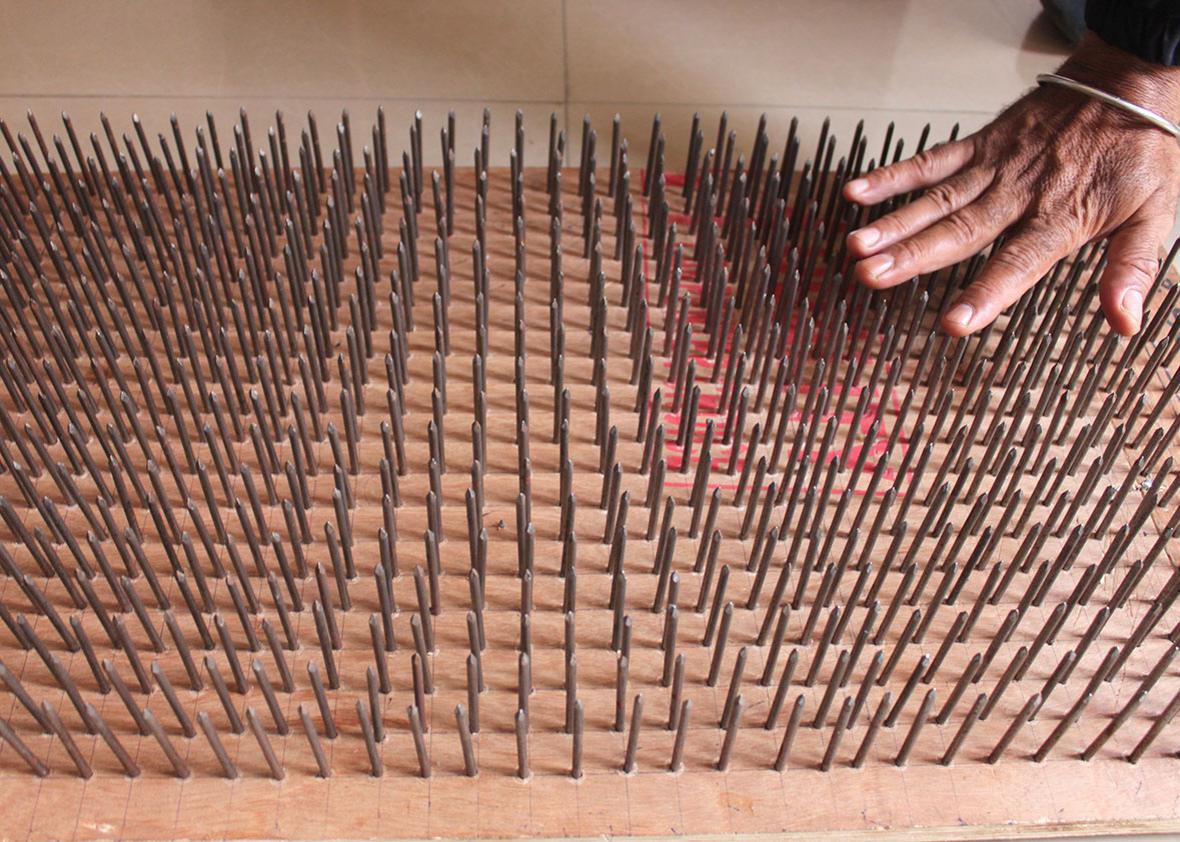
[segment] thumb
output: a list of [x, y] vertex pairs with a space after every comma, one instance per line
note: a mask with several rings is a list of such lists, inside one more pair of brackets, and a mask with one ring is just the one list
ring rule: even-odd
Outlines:
[[1099, 284], [1100, 300], [1108, 322], [1119, 334], [1134, 335], [1141, 326], [1145, 298], [1159, 270], [1159, 255], [1160, 245], [1172, 223], [1172, 215], [1144, 206], [1110, 236], [1106, 257], [1107, 263]]

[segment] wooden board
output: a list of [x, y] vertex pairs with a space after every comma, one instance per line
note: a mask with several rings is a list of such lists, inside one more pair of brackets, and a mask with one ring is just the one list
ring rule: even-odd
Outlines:
[[[621, 772], [628, 732], [614, 730], [617, 655], [611, 648], [610, 577], [595, 422], [589, 282], [574, 168], [565, 173], [562, 245], [566, 385], [572, 397], [570, 434], [576, 496], [578, 697], [586, 705], [584, 776], [570, 778], [571, 738], [564, 730], [565, 709], [558, 447], [551, 434], [555, 400], [550, 379], [548, 195], [544, 170], [527, 170], [525, 308], [533, 519], [536, 529], [529, 779], [518, 778], [515, 735], [520, 604], [515, 506], [518, 489], [513, 373], [514, 261], [509, 174], [495, 169], [490, 176], [487, 245], [490, 272], [486, 505], [481, 522], [488, 532], [485, 676], [475, 778], [465, 776], [453, 709], [467, 702], [466, 676], [469, 549], [463, 496], [471, 484], [472, 354], [475, 348], [473, 173], [457, 170], [450, 249], [451, 295], [440, 559], [441, 612], [434, 618], [437, 649], [430, 660], [437, 687], [424, 712], [432, 777], [421, 778], [406, 715], [412, 696], [410, 617], [418, 605], [411, 571], [426, 562], [428, 425], [431, 417], [434, 208], [428, 185], [418, 222], [421, 277], [417, 279], [405, 394], [406, 462], [397, 510], [395, 651], [386, 656], [394, 687], [379, 699], [386, 737], [379, 747], [383, 777], [372, 776], [355, 709], [373, 659], [367, 621], [380, 608], [372, 571], [379, 563], [381, 420], [387, 420], [385, 354], [391, 345], [390, 271], [397, 268], [398, 174], [392, 171], [375, 294], [374, 320], [350, 516], [357, 578], [348, 584], [352, 610], [334, 609], [343, 644], [336, 655], [342, 686], [329, 694], [341, 736], [326, 743], [333, 775], [320, 779], [296, 710], [306, 704], [323, 732], [305, 668], [323, 662], [310, 607], [319, 596], [314, 575], [297, 579], [305, 610], [291, 612], [299, 647], [286, 652], [295, 692], [278, 694], [291, 733], [279, 736], [248, 665], [256, 657], [276, 684], [278, 671], [267, 645], [251, 654], [224, 580], [216, 578], [182, 502], [190, 494], [209, 522], [195, 473], [182, 469], [185, 491], [172, 481], [157, 442], [150, 443], [181, 530], [192, 534], [217, 610], [229, 627], [251, 686], [233, 704], [257, 709], [286, 775], [273, 781], [252, 733], [233, 735], [212, 688], [194, 691], [142, 576], [134, 582], [166, 647], [156, 654], [133, 612], [122, 616], [145, 662], [160, 664], [189, 713], [209, 712], [242, 776], [227, 781], [202, 733], [187, 740], [159, 689], [135, 698], [155, 714], [193, 774], [179, 780], [151, 735], [142, 738], [116, 694], [101, 694], [82, 654], [70, 652], [9, 576], [0, 577], [0, 597], [13, 613], [24, 613], [143, 770], [128, 779], [101, 738], [84, 734], [81, 719], [41, 659], [0, 627], [0, 657], [36, 699], [57, 708], [95, 772], [80, 780], [63, 749], [10, 694], [0, 697], [0, 713], [51, 772], [37, 779], [7, 743], [0, 747], [0, 839], [561, 837], [902, 832], [920, 839], [1178, 829], [1177, 726], [1170, 725], [1136, 765], [1123, 759], [1180, 688], [1180, 668], [1169, 667], [1137, 711], [1089, 763], [1078, 758], [1172, 644], [1166, 636], [1180, 618], [1174, 605], [1112, 680], [1101, 683], [1083, 715], [1043, 763], [1030, 757], [1074, 704], [1111, 646], [1122, 646], [1167, 583], [1180, 547], [1174, 540], [1039, 712], [994, 765], [986, 758], [1028, 699], [1037, 692], [1175, 512], [1175, 503], [1155, 510], [1088, 603], [1075, 607], [1057, 637], [971, 733], [951, 766], [939, 763], [977, 693], [990, 692], [1019, 647], [1031, 645], [1055, 605], [1065, 600], [1143, 499], [1138, 480], [1104, 534], [1093, 537], [1039, 605], [1032, 606], [945, 724], [926, 723], [905, 766], [894, 765], [926, 689], [937, 690], [937, 714], [973, 655], [986, 649], [1036, 572], [1018, 572], [999, 603], [985, 606], [965, 640], [952, 646], [932, 683], [919, 685], [894, 726], [881, 729], [862, 769], [850, 765], [884, 692], [897, 696], [921, 655], [933, 655], [958, 612], [971, 609], [988, 576], [972, 574], [955, 603], [941, 608], [923, 643], [908, 645], [885, 685], [872, 689], [827, 772], [819, 769], [842, 699], [856, 693], [874, 652], [890, 657], [912, 608], [902, 607], [880, 645], [867, 644], [821, 728], [810, 727], [840, 650], [851, 647], [867, 610], [858, 604], [842, 639], [829, 650], [814, 686], [803, 686], [827, 613], [821, 614], [811, 643], [798, 643], [823, 573], [813, 573], [768, 687], [759, 684], [769, 649], [756, 643], [768, 596], [795, 532], [789, 528], [758, 606], [746, 610], [754, 536], [738, 538], [746, 508], [731, 504], [738, 476], [725, 474], [728, 447], [716, 446], [710, 487], [723, 492], [718, 521], [735, 614], [716, 686], [705, 683], [714, 649], [700, 645], [708, 613], [693, 611], [701, 583], [689, 503], [693, 473], [680, 474], [673, 445], [665, 494], [676, 500], [674, 569], [681, 575], [677, 650], [686, 656], [685, 697], [694, 703], [681, 772], [667, 771], [675, 732], [668, 730], [670, 689], [662, 684], [664, 615], [652, 612], [656, 541], [647, 539], [647, 475], [641, 474], [621, 261], [614, 259], [614, 202], [601, 187], [611, 423], [617, 425], [624, 487], [632, 494], [626, 554], [628, 616], [633, 624], [627, 707], [642, 692], [644, 711], [635, 773]], [[96, 649], [135, 688], [127, 656], [110, 645], [93, 610], [77, 609], [59, 581], [45, 577], [12, 530], [4, 526], [3, 544], [63, 616], [78, 615]], [[333, 570], [322, 526], [332, 521], [332, 453], [326, 438], [315, 446], [319, 474], [309, 478], [311, 540], [300, 547], [308, 565]], [[655, 383], [671, 392], [650, 232], [639, 172], [631, 181], [636, 223], [646, 247], [647, 316], [655, 338]], [[209, 655], [229, 674], [221, 645], [206, 653], [180, 598], [162, 541], [141, 506], [146, 557], [159, 575], [196, 660]], [[742, 717], [728, 770], [716, 769], [724, 733], [718, 725], [736, 656], [748, 646]], [[266, 521], [293, 558], [280, 501], [291, 496], [282, 473], [274, 476], [277, 500], [268, 506], [258, 456], [245, 436], [235, 451], [258, 485]], [[213, 475], [220, 515], [239, 548], [263, 609], [249, 621], [278, 623], [267, 582], [253, 567], [242, 526]], [[857, 436], [879, 417], [879, 450], [895, 422], [926, 334], [922, 334], [892, 394], [875, 395]], [[918, 486], [901, 478], [897, 503], [914, 494], [898, 556], [904, 556], [949, 443], [942, 440]], [[86, 554], [87, 519], [45, 472], [33, 484], [54, 502]], [[333, 353], [344, 352], [358, 251], [354, 231], [344, 268]], [[798, 646], [799, 668], [776, 727], [763, 728], [786, 654]], [[785, 771], [773, 770], [791, 703], [802, 693], [806, 712]], [[165, 363], [166, 346], [133, 288], [130, 303], [117, 303]], [[883, 533], [869, 558], [875, 569], [892, 564], [878, 597], [883, 613], [902, 579]], [[7, 470], [0, 488], [29, 529], [46, 524]], [[1119, 485], [1139, 451], [1125, 446], [1078, 517], [1083, 524], [1107, 483]], [[1061, 488], [1074, 493], [1116, 430], [1111, 421]], [[870, 461], [832, 544], [830, 561], [840, 556], [873, 465]], [[336, 364], [329, 359], [324, 423], [343, 429]], [[681, 220], [685, 281], [699, 326], [706, 318], [695, 293], [693, 243]], [[145, 424], [150, 419], [129, 356], [118, 363]], [[996, 329], [977, 358], [970, 342], [963, 359], [1001, 367]], [[722, 388], [705, 380], [712, 367], [700, 341], [693, 358], [705, 398]], [[1011, 561], [1025, 535], [1002, 537], [988, 563]], [[78, 356], [104, 425], [111, 419], [89, 362]], [[3, 403], [21, 430], [33, 417], [7, 387]], [[1169, 382], [1163, 369], [1144, 387], [1146, 415]], [[889, 467], [901, 465], [917, 413], [909, 416]], [[185, 468], [177, 430], [155, 394], [176, 457]], [[84, 472], [73, 477], [92, 505], [100, 491]], [[147, 458], [129, 435], [128, 448], [145, 484]], [[1046, 541], [1037, 561], [1057, 559], [1065, 537]], [[867, 510], [866, 530], [895, 474], [890, 472]], [[849, 571], [831, 604], [845, 604], [858, 571]], [[94, 583], [109, 611], [117, 610], [112, 591], [100, 575]], [[46, 260], [48, 288], [69, 298], [62, 280]], [[963, 500], [950, 511], [949, 521], [961, 528], [971, 507]], [[1073, 431], [1094, 419], [1105, 393], [1100, 392]], [[844, 471], [826, 510], [829, 519], [849, 473]], [[279, 465], [291, 454], [285, 436], [274, 445]], [[1173, 402], [1158, 418], [1165, 430], [1178, 412]], [[266, 571], [279, 572], [272, 549], [261, 555]], [[937, 541], [929, 537], [917, 562], [920, 571]], [[101, 543], [117, 570], [119, 555], [109, 538]], [[1036, 488], [1036, 474], [1017, 482], [1026, 496]], [[676, 214], [684, 208], [676, 185], [668, 191]], [[668, 412], [662, 418], [671, 436], [681, 417]], [[197, 441], [194, 456], [211, 465], [207, 446]], [[805, 396], [801, 396], [787, 441], [793, 441]], [[1073, 437], [1048, 451], [1064, 460]], [[1094, 299], [1075, 298], [1086, 313], [1097, 312]], [[241, 477], [230, 477], [230, 491], [244, 496]], [[59, 541], [56, 551], [72, 569], [70, 550]], [[304, 393], [296, 367], [289, 393]], [[245, 352], [224, 309], [235, 350]], [[961, 566], [979, 539], [971, 538], [958, 560]], [[842, 445], [853, 399], [838, 429]], [[984, 478], [980, 491], [1010, 479]], [[207, 388], [222, 393], [206, 367]], [[1049, 516], [1042, 503], [1030, 522]], [[273, 265], [286, 276], [281, 250]], [[765, 405], [746, 422], [766, 419]]]

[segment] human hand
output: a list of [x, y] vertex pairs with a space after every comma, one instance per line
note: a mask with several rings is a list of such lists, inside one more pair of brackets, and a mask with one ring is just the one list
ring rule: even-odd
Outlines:
[[[967, 335], [985, 326], [1049, 271], [1054, 263], [1093, 239], [1109, 237], [1106, 266], [1099, 282], [1100, 301], [1109, 323], [1119, 334], [1132, 335], [1140, 328], [1144, 298], [1158, 270], [1160, 245], [1172, 226], [1180, 189], [1180, 146], [1174, 137], [1110, 105], [1058, 86], [1043, 86], [1028, 93], [981, 130], [964, 139], [936, 146], [907, 160], [875, 170], [844, 185], [845, 198], [867, 206], [923, 188], [921, 196], [848, 236], [849, 251], [859, 259], [854, 274], [870, 288], [887, 288], [970, 257], [1004, 234], [1006, 239], [942, 318], [942, 328], [953, 335]], [[1180, 117], [1180, 69], [1148, 64], [1089, 35], [1059, 73], [1144, 106], [1173, 121]]]

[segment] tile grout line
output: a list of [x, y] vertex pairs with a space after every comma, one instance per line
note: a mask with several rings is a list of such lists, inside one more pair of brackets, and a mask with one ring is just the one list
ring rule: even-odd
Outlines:
[[240, 102], [262, 100], [323, 101], [333, 103], [343, 101], [361, 101], [410, 103], [529, 104], [561, 103], [551, 98], [520, 97], [418, 96], [395, 96], [383, 94], [306, 94], [299, 92], [273, 92], [229, 94], [197, 93], [158, 93], [146, 92], [116, 93], [94, 92], [84, 93], [56, 91], [28, 93], [0, 91], [0, 99], [30, 100], [35, 99], [120, 100], [227, 100]]
[[562, 63], [563, 79], [563, 124], [566, 136], [566, 145], [569, 146], [570, 140], [569, 119], [570, 93], [567, 7], [567, 0], [560, 0], [561, 4]]
[[[134, 93], [126, 94], [50, 92], [27, 94], [0, 91], [0, 100], [15, 99], [137, 100], [221, 100], [239, 102], [250, 100], [294, 100], [336, 103], [345, 101], [364, 102], [497, 104], [537, 105], [561, 104], [565, 112], [565, 128], [568, 136], [568, 108], [574, 102], [569, 95], [568, 67], [563, 59], [563, 98], [559, 100], [541, 98], [463, 97], [365, 95], [338, 94], [334, 95], [288, 93], [210, 94]], [[974, 108], [962, 109], [939, 107], [860, 105], [836, 105], [828, 103], [788, 103], [721, 101], [678, 101], [630, 100], [613, 98], [576, 100], [579, 104], [591, 106], [700, 109], [704, 108], [733, 109], [738, 108], [761, 109], [769, 111], [820, 110], [827, 112], [945, 114], [964, 114], [994, 116], [997, 110]]]

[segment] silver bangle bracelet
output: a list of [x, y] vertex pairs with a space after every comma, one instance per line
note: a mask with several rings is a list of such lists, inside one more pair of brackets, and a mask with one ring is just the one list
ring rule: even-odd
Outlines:
[[1151, 110], [1102, 90], [1061, 75], [1049, 73], [1036, 75], [1037, 84], [1050, 84], [1057, 85], [1093, 98], [1124, 111], [1166, 132], [1180, 141], [1180, 126]]

